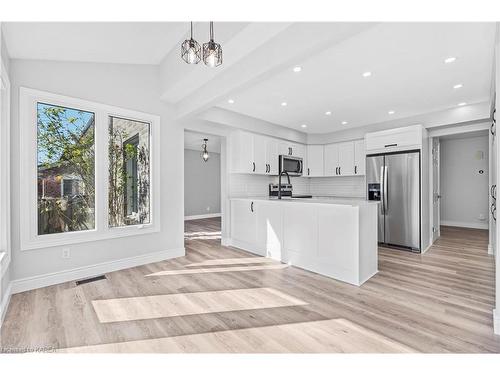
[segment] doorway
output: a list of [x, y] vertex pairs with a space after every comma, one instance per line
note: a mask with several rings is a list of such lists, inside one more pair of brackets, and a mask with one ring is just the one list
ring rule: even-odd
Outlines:
[[221, 136], [186, 130], [184, 134], [184, 204], [185, 226], [185, 241], [208, 240], [212, 244], [220, 245], [221, 237], [221, 224], [222, 208], [221, 189], [222, 179]]
[[487, 129], [474, 132], [448, 135], [432, 138], [432, 224], [433, 243], [441, 236], [441, 229], [447, 227], [480, 230], [488, 231], [490, 218], [489, 189], [490, 182], [489, 173], [489, 138]]

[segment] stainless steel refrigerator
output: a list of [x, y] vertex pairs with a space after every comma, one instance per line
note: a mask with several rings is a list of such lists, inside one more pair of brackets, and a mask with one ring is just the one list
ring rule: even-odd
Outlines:
[[417, 252], [421, 250], [420, 174], [420, 151], [413, 151], [409, 152], [399, 152], [367, 156], [366, 168], [367, 194], [367, 199], [380, 201], [378, 212], [378, 242], [384, 245]]

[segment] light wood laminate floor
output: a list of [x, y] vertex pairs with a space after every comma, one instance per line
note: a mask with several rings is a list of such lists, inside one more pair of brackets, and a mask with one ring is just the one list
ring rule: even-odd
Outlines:
[[[4, 349], [21, 348], [51, 348], [67, 352], [424, 352], [443, 353], [500, 352], [500, 337], [493, 334], [492, 311], [494, 307], [494, 260], [487, 253], [488, 233], [482, 230], [442, 227], [442, 236], [425, 255], [421, 255], [384, 248], [379, 248], [379, 273], [359, 288], [293, 267], [289, 267], [239, 250], [220, 246], [220, 218], [186, 221], [186, 256], [107, 274], [108, 279], [78, 286], [71, 282], [13, 295], [1, 333], [1, 345]], [[230, 292], [238, 289], [246, 289], [240, 295]]]

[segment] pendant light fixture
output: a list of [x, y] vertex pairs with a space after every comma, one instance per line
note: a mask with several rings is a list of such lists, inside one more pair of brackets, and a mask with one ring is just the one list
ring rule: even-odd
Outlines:
[[207, 162], [210, 156], [207, 150], [207, 144], [208, 140], [206, 137], [204, 140], [204, 145], [203, 143], [202, 148], [203, 152], [202, 150], [201, 156], [204, 162]]
[[203, 60], [205, 64], [210, 67], [214, 67], [218, 66], [222, 64], [222, 49], [220, 44], [214, 42], [213, 22], [210, 22], [210, 38], [209, 42], [203, 44]]
[[181, 48], [181, 56], [184, 61], [189, 64], [198, 64], [201, 59], [201, 48], [198, 42], [193, 39], [193, 24], [191, 21], [191, 37], [183, 42]]

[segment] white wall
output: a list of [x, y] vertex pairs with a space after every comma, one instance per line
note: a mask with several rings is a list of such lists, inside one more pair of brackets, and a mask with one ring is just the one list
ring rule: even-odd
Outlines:
[[192, 216], [221, 213], [221, 159], [219, 153], [209, 152], [210, 157], [208, 161], [204, 162], [201, 157], [199, 151], [184, 149], [184, 212], [185, 216]]
[[[11, 60], [12, 107], [12, 230], [13, 260], [11, 276], [14, 280], [67, 270], [125, 258], [145, 255], [161, 251], [169, 251], [173, 254], [183, 249], [183, 160], [184, 156], [183, 129], [174, 122], [171, 109], [160, 101], [160, 93], [158, 79], [158, 68], [153, 66], [36, 61], [20, 60]], [[161, 117], [160, 167], [162, 172], [160, 181], [161, 185], [160, 201], [153, 204], [161, 206], [161, 231], [157, 233], [71, 245], [71, 258], [62, 260], [60, 246], [20, 252], [19, 210], [21, 197], [19, 193], [20, 180], [19, 167], [19, 87], [32, 88], [154, 114]]]
[[[488, 169], [489, 165], [488, 156], [488, 148], [489, 142], [487, 134], [478, 137], [454, 138], [450, 139], [444, 138], [440, 140], [440, 183], [441, 205], [441, 224], [488, 229], [489, 206], [488, 208], [489, 184]], [[483, 159], [478, 159], [478, 153], [482, 153]], [[480, 174], [481, 169], [484, 173]]]

